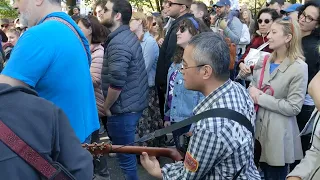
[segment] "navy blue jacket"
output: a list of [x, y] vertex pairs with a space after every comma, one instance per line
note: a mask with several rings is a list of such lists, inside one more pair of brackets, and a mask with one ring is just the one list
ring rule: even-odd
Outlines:
[[128, 25], [122, 25], [108, 36], [101, 75], [102, 79], [102, 88], [104, 96], [106, 97], [109, 87], [120, 90], [122, 91], [119, 97], [110, 109], [112, 114], [118, 114], [143, 111], [147, 107], [148, 101], [148, 78], [144, 59], [140, 42], [135, 34], [130, 29]]
[[[36, 92], [30, 89], [23, 87], [12, 87], [6, 84], [0, 84], [0, 100], [1, 104], [0, 113], [0, 118], [6, 125], [35, 150], [48, 160], [58, 162], [64, 166], [70, 173], [74, 175], [77, 180], [92, 180], [93, 174], [93, 168], [92, 157], [87, 150], [82, 148], [79, 140], [76, 136], [65, 114], [50, 102], [37, 96]], [[35, 180], [40, 179], [39, 174], [27, 163], [0, 141], [0, 179], [7, 180]]]

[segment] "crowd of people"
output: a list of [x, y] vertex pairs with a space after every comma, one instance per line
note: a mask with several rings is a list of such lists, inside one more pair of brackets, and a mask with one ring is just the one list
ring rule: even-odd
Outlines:
[[[154, 147], [174, 146], [184, 154], [184, 161], [175, 162], [161, 167], [157, 157], [150, 156], [145, 152], [139, 157], [133, 154], [117, 153], [117, 158], [126, 180], [138, 180], [137, 164], [141, 163], [148, 173], [159, 179], [242, 179], [289, 180], [320, 179], [317, 173], [320, 149], [320, 111], [320, 1], [310, 0], [302, 4], [291, 4], [281, 0], [271, 0], [255, 14], [245, 5], [239, 6], [238, 0], [220, 0], [207, 6], [204, 2], [189, 0], [164, 0], [161, 11], [148, 14], [142, 11], [133, 11], [130, 3], [126, 0], [99, 0], [94, 3], [92, 14], [81, 15], [79, 7], [74, 7], [72, 17], [61, 11], [61, 0], [26, 0], [14, 2], [14, 8], [18, 9], [20, 17], [11, 23], [8, 19], [1, 19], [1, 53], [0, 98], [4, 104], [0, 111], [0, 133], [4, 132], [1, 122], [10, 128], [13, 132], [50, 163], [59, 162], [75, 179], [110, 179], [107, 157], [94, 158], [80, 145], [100, 142], [99, 136], [106, 132], [113, 145], [132, 145], [136, 139], [136, 133], [139, 137], [160, 129], [165, 128], [212, 109], [227, 109], [240, 113], [253, 128], [253, 133], [240, 120], [216, 116], [205, 118], [172, 132], [173, 139], [162, 136], [135, 145]], [[5, 179], [39, 179], [44, 173], [23, 157], [24, 151], [18, 153], [6, 140], [10, 137], [5, 133], [0, 134], [0, 148], [4, 151], [0, 155], [1, 176]], [[36, 166], [42, 162], [35, 161]]]

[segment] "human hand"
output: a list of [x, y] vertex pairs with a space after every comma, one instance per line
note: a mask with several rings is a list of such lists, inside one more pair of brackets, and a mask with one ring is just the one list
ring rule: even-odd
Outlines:
[[226, 19], [224, 19], [220, 21], [219, 27], [224, 30], [225, 28], [226, 30], [227, 24], [228, 23]]
[[169, 121], [165, 121], [164, 123], [164, 127], [170, 126], [171, 124], [171, 122]]
[[159, 42], [157, 42], [160, 47], [161, 47], [164, 41], [164, 39], [162, 38], [157, 41]]
[[161, 170], [159, 162], [156, 158], [157, 157], [152, 156], [148, 157], [150, 156], [145, 152], [143, 152], [141, 156], [140, 154], [140, 161], [142, 166], [146, 169], [149, 174], [155, 177], [162, 177], [162, 176]]
[[242, 77], [246, 77], [247, 75], [251, 74], [251, 68], [243, 63], [241, 62], [239, 65], [240, 70], [240, 74]]
[[263, 92], [255, 87], [253, 86], [252, 85], [249, 89], [249, 93], [251, 97], [254, 101], [255, 104], [258, 104], [258, 98]]

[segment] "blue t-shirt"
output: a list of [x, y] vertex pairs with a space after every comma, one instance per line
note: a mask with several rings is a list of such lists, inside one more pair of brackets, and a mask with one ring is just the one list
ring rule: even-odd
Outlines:
[[[38, 92], [39, 96], [44, 98], [52, 102], [59, 107], [66, 113], [77, 136], [82, 143], [93, 131], [99, 129], [99, 122], [92, 80], [89, 69], [91, 61], [90, 53], [88, 59], [81, 42], [70, 28], [64, 24], [55, 20], [43, 21], [46, 17], [38, 23], [39, 24], [29, 29], [20, 37], [2, 74], [20, 80], [34, 88]], [[56, 12], [48, 15], [47, 17], [57, 16], [66, 20], [73, 25], [83, 39], [87, 52], [89, 52], [89, 45], [84, 35], [72, 19], [66, 14], [62, 12]]]
[[270, 63], [270, 73], [269, 71], [270, 75], [280, 64]]

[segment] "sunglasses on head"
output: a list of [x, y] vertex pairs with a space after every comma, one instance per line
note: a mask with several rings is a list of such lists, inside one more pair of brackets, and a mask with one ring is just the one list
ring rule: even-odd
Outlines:
[[262, 24], [263, 20], [265, 24], [268, 24], [272, 21], [269, 19], [264, 19], [266, 20], [258, 19], [258, 23], [261, 24]]

